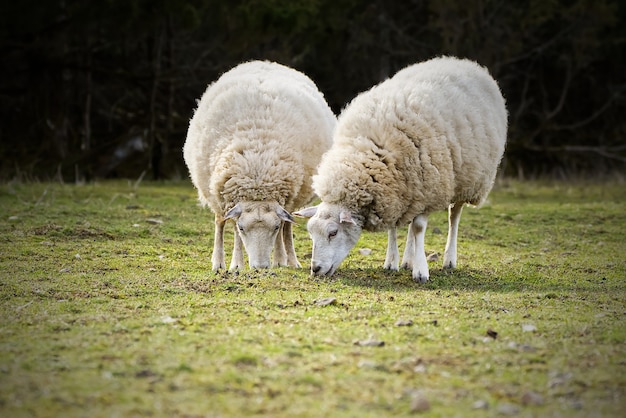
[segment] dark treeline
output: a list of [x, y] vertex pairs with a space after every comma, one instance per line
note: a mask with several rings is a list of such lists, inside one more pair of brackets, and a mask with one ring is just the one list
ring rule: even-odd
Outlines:
[[143, 173], [156, 178], [186, 177], [181, 150], [195, 103], [207, 86], [223, 72], [243, 60], [270, 59], [306, 72], [318, 85], [336, 113], [359, 92], [388, 77], [405, 65], [443, 54], [471, 58], [488, 67], [501, 86], [508, 103], [510, 131], [503, 169], [510, 175], [521, 176], [623, 173], [626, 166], [626, 71], [623, 64], [626, 51], [626, 2], [619, 0], [249, 0], [100, 0], [19, 0], [0, 4], [0, 69], [0, 154], [2, 158], [0, 180], [61, 177], [67, 181], [116, 176], [137, 177]]

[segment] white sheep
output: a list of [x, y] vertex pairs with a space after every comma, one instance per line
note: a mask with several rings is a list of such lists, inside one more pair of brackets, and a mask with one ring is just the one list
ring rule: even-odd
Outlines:
[[272, 247], [274, 251], [273, 265], [287, 265], [300, 268], [294, 249], [291, 225], [293, 219], [290, 212], [309, 203], [314, 196], [311, 185], [311, 178], [324, 152], [330, 147], [336, 118], [312, 80], [298, 71], [276, 63], [261, 61], [251, 61], [237, 66], [224, 74], [206, 89], [190, 122], [183, 153], [193, 184], [197, 188], [200, 202], [210, 207], [215, 215], [215, 230], [212, 266], [214, 271], [225, 267], [223, 233], [226, 220], [234, 219], [237, 225], [230, 269], [241, 268], [245, 265], [241, 242], [247, 251], [250, 268], [269, 268]]
[[471, 61], [449, 57], [441, 57], [407, 67], [388, 80], [357, 96], [340, 115], [331, 148], [323, 157], [313, 182], [313, 188], [322, 201], [321, 205], [304, 209], [294, 215], [311, 217], [307, 226], [313, 241], [311, 272], [316, 275], [332, 275], [357, 241], [363, 229], [370, 231], [388, 230], [388, 244], [384, 268], [397, 270], [399, 262], [396, 227], [410, 223], [401, 267], [412, 269], [412, 279], [424, 283], [430, 278], [424, 248], [424, 237], [429, 213], [449, 208], [449, 231], [443, 262], [445, 268], [456, 268], [457, 258], [456, 248], [458, 227], [463, 204], [480, 205], [491, 190], [505, 146], [507, 131], [507, 113], [504, 99], [497, 84], [486, 69]]

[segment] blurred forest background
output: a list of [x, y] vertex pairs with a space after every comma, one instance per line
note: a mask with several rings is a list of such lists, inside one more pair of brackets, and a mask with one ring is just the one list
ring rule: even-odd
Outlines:
[[207, 85], [233, 66], [248, 59], [271, 59], [307, 73], [318, 85], [337, 114], [353, 96], [392, 75], [406, 65], [444, 54], [470, 58], [486, 66], [499, 83], [508, 103], [510, 131], [503, 169], [507, 175], [523, 178], [542, 176], [621, 176], [626, 172], [626, 0], [247, 0], [19, 0], [0, 3], [0, 115], [0, 180], [57, 179], [67, 181], [81, 181], [101, 177], [187, 178], [181, 150], [194, 107]]

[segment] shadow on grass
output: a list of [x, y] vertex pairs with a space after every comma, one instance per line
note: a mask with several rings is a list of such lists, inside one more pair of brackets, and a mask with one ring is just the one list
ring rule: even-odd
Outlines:
[[373, 289], [378, 291], [407, 292], [433, 291], [462, 292], [493, 292], [506, 293], [527, 292], [543, 293], [548, 297], [559, 297], [571, 292], [602, 292], [623, 291], [623, 285], [618, 290], [615, 286], [603, 282], [603, 279], [584, 279], [571, 277], [553, 278], [538, 276], [517, 277], [505, 271], [501, 275], [489, 270], [482, 270], [463, 267], [452, 270], [434, 268], [430, 270], [430, 280], [426, 283], [418, 283], [413, 280], [409, 270], [392, 271], [381, 268], [348, 268], [341, 268], [331, 277], [311, 276], [306, 268], [300, 269], [285, 268], [262, 270], [254, 270], [207, 272], [202, 278], [180, 281], [181, 285], [187, 289], [200, 293], [210, 293], [216, 290], [231, 292], [240, 292], [252, 289], [274, 289], [279, 288], [292, 289], [317, 283], [327, 285], [339, 284], [348, 287]]
[[434, 269], [430, 270], [430, 280], [426, 283], [418, 283], [413, 280], [409, 270], [392, 271], [374, 268], [368, 269], [352, 269], [348, 268], [338, 270], [333, 277], [317, 279], [330, 282], [336, 281], [348, 286], [373, 288], [377, 290], [386, 291], [390, 290], [403, 292], [425, 290], [465, 291], [494, 292], [551, 292], [555, 293], [568, 292], [584, 288], [588, 290], [595, 285], [583, 286], [579, 283], [565, 278], [557, 282], [553, 280], [546, 281], [528, 280], [522, 277], [515, 279], [496, 276], [485, 271], [467, 268], [460, 268], [452, 270]]

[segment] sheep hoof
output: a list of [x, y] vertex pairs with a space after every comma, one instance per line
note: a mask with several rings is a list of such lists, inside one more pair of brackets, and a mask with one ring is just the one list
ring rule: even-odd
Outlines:
[[302, 269], [302, 265], [297, 261], [296, 261], [292, 263], [290, 263], [290, 265], [291, 267], [300, 269], [301, 267]]
[[452, 269], [456, 268], [456, 264], [451, 261], [449, 262], [444, 263], [443, 268], [446, 269]]
[[426, 283], [429, 279], [428, 275], [423, 274], [419, 272], [418, 271], [417, 275], [413, 275], [413, 277], [414, 281], [422, 284]]

